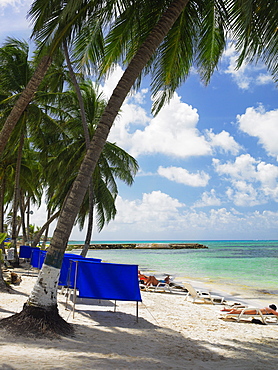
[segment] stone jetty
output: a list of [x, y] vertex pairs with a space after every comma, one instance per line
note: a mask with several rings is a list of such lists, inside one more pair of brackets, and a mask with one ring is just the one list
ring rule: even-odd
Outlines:
[[108, 243], [106, 244], [92, 244], [90, 245], [90, 249], [203, 249], [208, 248], [208, 247], [202, 244], [196, 243], [127, 243], [129, 244], [120, 243], [112, 244]]

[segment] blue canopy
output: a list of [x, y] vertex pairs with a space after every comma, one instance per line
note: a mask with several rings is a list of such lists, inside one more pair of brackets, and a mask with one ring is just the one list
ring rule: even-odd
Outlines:
[[94, 263], [81, 260], [77, 261], [77, 282], [76, 286], [79, 291], [79, 297], [84, 298], [90, 298], [111, 300], [142, 301], [141, 297], [138, 278], [138, 266], [136, 265], [117, 264], [109, 263]]
[[38, 248], [33, 248], [31, 254], [31, 259], [30, 263], [32, 267], [36, 268], [41, 269], [43, 263], [47, 252], [45, 250], [41, 250]]
[[40, 250], [40, 248], [38, 247], [33, 247], [25, 245], [21, 245], [20, 247], [19, 254], [19, 258], [31, 258], [32, 252], [32, 250], [37, 249], [35, 250]]
[[75, 267], [75, 263], [70, 263], [77, 260], [84, 260], [98, 263], [101, 262], [101, 259], [91, 258], [87, 258], [80, 256], [82, 255], [77, 255], [69, 253], [65, 253], [63, 259], [60, 275], [59, 281], [59, 285], [62, 286], [66, 286], [70, 288], [74, 288]]

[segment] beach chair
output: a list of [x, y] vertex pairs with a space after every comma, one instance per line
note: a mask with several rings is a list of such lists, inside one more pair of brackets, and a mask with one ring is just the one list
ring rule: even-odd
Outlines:
[[153, 292], [168, 292], [172, 293], [172, 287], [168, 284], [165, 282], [161, 281], [157, 284], [159, 285], [153, 285], [151, 284], [147, 286], [148, 285], [139, 282], [140, 291], [141, 290]]
[[278, 316], [275, 315], [270, 313], [263, 313], [260, 308], [254, 307], [252, 307], [248, 306], [250, 307], [245, 307], [240, 310], [240, 312], [236, 312], [224, 311], [221, 312], [221, 318], [224, 319], [234, 319], [238, 322], [242, 320], [252, 321], [253, 320], [260, 320], [263, 324], [267, 324], [268, 323], [273, 322], [278, 324]]
[[187, 301], [190, 296], [192, 299], [192, 301], [194, 304], [197, 300], [202, 302], [205, 303], [219, 304], [223, 304], [226, 302], [225, 301], [224, 297], [223, 297], [212, 295], [208, 292], [202, 292], [198, 290], [197, 290], [189, 283], [183, 283], [183, 285], [187, 290], [188, 292], [186, 296], [186, 299]]
[[153, 289], [154, 292], [167, 292], [172, 293], [172, 289], [169, 283], [166, 283], [165, 281], [161, 281], [155, 286], [151, 286], [148, 288]]
[[151, 284], [147, 286], [145, 283], [141, 283], [139, 282], [140, 289], [142, 290], [156, 292], [168, 292], [172, 293], [173, 291], [172, 287], [173, 283], [174, 277], [167, 274], [164, 275], [168, 277], [169, 277], [169, 281], [167, 282], [164, 280], [157, 280], [159, 281], [157, 285], [153, 285]]

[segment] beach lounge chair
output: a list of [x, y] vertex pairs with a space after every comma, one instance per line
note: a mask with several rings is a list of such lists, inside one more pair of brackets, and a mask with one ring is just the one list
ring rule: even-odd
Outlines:
[[174, 282], [175, 277], [167, 274], [164, 275], [170, 278], [169, 279], [168, 283], [163, 280], [159, 280], [159, 282], [156, 286], [151, 284], [148, 286], [140, 280], [139, 284], [140, 288], [140, 290], [163, 293], [164, 292], [180, 294], [187, 294], [188, 292], [186, 288], [184, 287], [182, 283], [180, 283]]
[[154, 292], [164, 292], [168, 291], [168, 292], [172, 293], [172, 289], [169, 283], [163, 282], [165, 281], [161, 281], [156, 285], [158, 286], [152, 286], [148, 287], [149, 289], [153, 288]]
[[239, 310], [239, 312], [225, 311], [227, 312], [223, 311], [221, 313], [221, 318], [224, 319], [234, 319], [238, 322], [242, 320], [245, 320], [250, 321], [255, 319], [260, 320], [263, 324], [267, 324], [268, 323], [273, 322], [278, 324], [278, 316], [275, 315], [270, 313], [263, 313], [261, 309], [256, 307], [252, 307], [248, 306], [250, 307], [245, 307]]
[[[146, 283], [140, 283], [140, 289], [142, 290], [156, 292], [167, 292], [172, 293], [177, 291], [173, 282], [173, 281], [175, 277], [168, 274], [165, 274], [165, 277], [167, 277], [167, 279], [159, 280], [157, 285], [153, 285], [151, 284], [147, 286]], [[180, 289], [179, 292], [181, 291]]]
[[156, 285], [153, 285], [151, 284], [147, 286], [146, 284], [139, 282], [139, 286], [141, 290], [155, 292], [167, 292], [165, 291], [172, 293], [172, 289], [170, 285], [170, 284], [167, 283], [163, 281], [158, 281], [160, 282]]
[[223, 297], [212, 295], [208, 292], [202, 292], [198, 290], [197, 290], [189, 283], [183, 283], [183, 285], [188, 291], [187, 296], [186, 294], [186, 299], [187, 301], [190, 296], [192, 298], [192, 302], [194, 303], [198, 300], [204, 303], [221, 304], [225, 303], [225, 301], [224, 297]]

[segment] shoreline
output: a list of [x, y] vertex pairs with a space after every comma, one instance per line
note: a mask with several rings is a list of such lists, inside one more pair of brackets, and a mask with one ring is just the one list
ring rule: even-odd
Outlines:
[[[136, 260], [137, 254], [127, 254], [128, 258], [124, 259], [121, 253], [117, 254], [117, 250], [111, 256], [112, 250], [107, 251], [103, 256], [100, 249], [97, 254], [91, 249], [90, 257], [102, 258], [104, 262], [136, 264], [141, 272], [147, 275], [155, 275], [159, 280], [169, 274], [175, 277], [174, 283], [191, 282], [193, 286], [200, 290], [204, 289], [205, 290], [212, 291], [212, 293], [219, 291], [232, 297], [232, 299], [240, 300], [246, 302], [246, 300], [250, 299], [250, 304], [260, 304], [275, 303], [278, 307], [278, 291], [272, 287], [266, 288], [266, 286], [262, 284], [258, 287], [252, 284], [252, 280], [248, 286], [248, 280], [240, 279], [232, 280], [234, 279], [229, 280], [226, 278], [208, 276], [202, 276], [190, 275], [189, 271], [185, 275], [186, 268], [179, 269], [179, 272], [171, 270], [171, 264], [167, 268], [155, 264], [147, 267], [143, 259]], [[80, 253], [81, 251], [80, 246], [74, 253]]]

